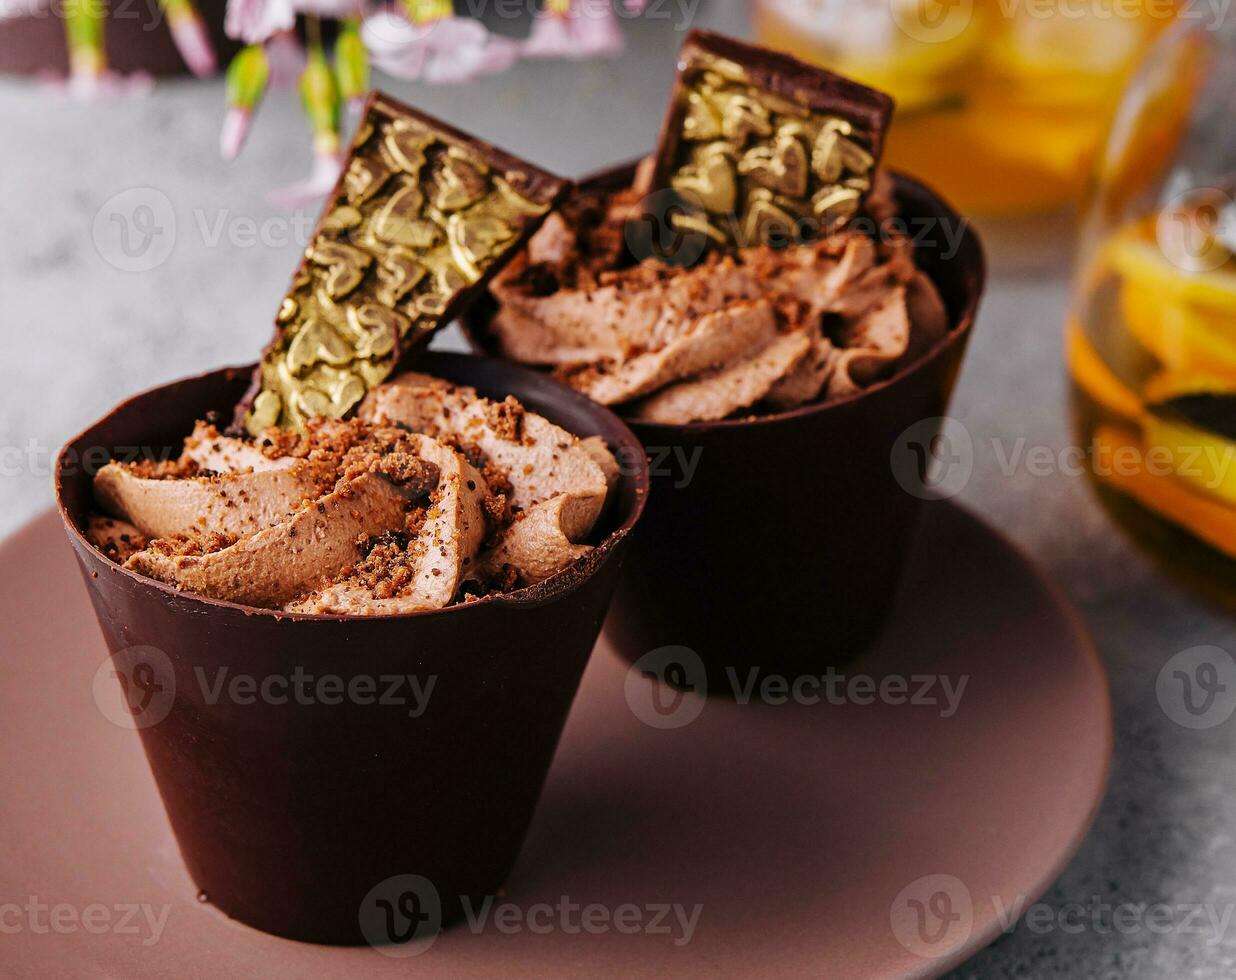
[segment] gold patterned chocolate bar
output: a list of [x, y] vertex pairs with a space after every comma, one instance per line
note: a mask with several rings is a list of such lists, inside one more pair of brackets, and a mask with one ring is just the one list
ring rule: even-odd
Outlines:
[[437, 327], [452, 320], [509, 258], [515, 255], [568, 187], [569, 183], [376, 92], [367, 104], [346, 164], [278, 314], [276, 339], [265, 351], [251, 390], [237, 410], [237, 422], [254, 435], [274, 425], [301, 430], [305, 419], [316, 416], [344, 417], [369, 390], [389, 376]]
[[669, 221], [679, 233], [704, 236], [707, 244], [725, 248], [759, 244], [778, 246], [810, 240], [837, 228], [857, 212], [871, 186], [893, 104], [886, 95], [793, 58], [703, 31], [690, 33], [680, 53], [677, 81], [659, 145], [653, 187], [674, 190], [676, 207], [669, 209]]

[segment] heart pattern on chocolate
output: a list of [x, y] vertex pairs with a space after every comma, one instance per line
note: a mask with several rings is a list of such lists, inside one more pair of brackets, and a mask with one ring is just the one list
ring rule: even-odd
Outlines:
[[759, 145], [747, 151], [739, 162], [737, 170], [756, 184], [778, 193], [794, 197], [806, 195], [808, 187], [808, 161], [805, 147], [796, 136], [784, 132], [779, 134], [772, 145]]
[[344, 205], [333, 210], [322, 222], [319, 230], [323, 232], [347, 232], [356, 228], [363, 222], [363, 217], [358, 209], [348, 205]]
[[[731, 248], [759, 243], [784, 214], [797, 219], [796, 228], [805, 241], [821, 233], [820, 223], [813, 218], [813, 200], [827, 202], [822, 211], [833, 228], [857, 210], [848, 204], [856, 189], [858, 204], [869, 190], [877, 159], [871, 148], [879, 146], [892, 102], [884, 95], [785, 57], [702, 32], [691, 35], [680, 54], [678, 85], [655, 168], [656, 189], [668, 187], [676, 192], [683, 213], [670, 218], [676, 228], [700, 232], [707, 223], [709, 241]], [[760, 239], [744, 238], [745, 228], [760, 232]]]
[[424, 194], [418, 185], [409, 181], [403, 181], [373, 220], [373, 234], [381, 241], [390, 245], [403, 246], [419, 250], [431, 249], [441, 237], [441, 229], [433, 222], [421, 217], [424, 206]]
[[478, 201], [485, 192], [487, 183], [483, 170], [475, 163], [457, 154], [449, 153], [443, 158], [436, 175], [437, 185], [435, 189], [433, 201], [435, 207], [444, 212], [457, 211]]
[[375, 97], [360, 125], [339, 191], [332, 197], [277, 317], [279, 331], [260, 367], [260, 389], [244, 422], [251, 432], [272, 422], [299, 430], [312, 410], [337, 418], [390, 373], [398, 353], [415, 345], [403, 339], [433, 330], [461, 292], [482, 278], [523, 228], [548, 212], [549, 203], [562, 189], [562, 182], [458, 134], [382, 97]]
[[732, 94], [721, 99], [724, 136], [738, 145], [745, 145], [750, 138], [762, 138], [770, 136], [772, 132], [772, 123], [767, 109], [754, 99], [744, 95]]
[[754, 193], [749, 200], [747, 210], [743, 220], [743, 233], [746, 241], [780, 247], [796, 239], [795, 231], [798, 223], [795, 217], [777, 203], [768, 191]]
[[512, 237], [513, 231], [508, 224], [492, 216], [467, 217], [461, 214], [453, 214], [449, 220], [447, 232], [452, 254], [459, 269], [464, 275], [474, 281], [480, 278], [482, 263], [494, 253], [496, 247]]
[[387, 128], [383, 142], [383, 150], [394, 165], [413, 177], [417, 177], [426, 161], [425, 151], [433, 142], [433, 136], [426, 128], [411, 120], [402, 119], [393, 121]]
[[812, 202], [814, 212], [823, 222], [826, 229], [831, 228], [852, 216], [857, 211], [860, 200], [860, 192], [857, 188], [843, 187], [824, 188], [815, 195]]
[[353, 356], [351, 346], [330, 325], [321, 319], [314, 318], [308, 321], [296, 335], [289, 347], [286, 359], [287, 366], [293, 374], [300, 374], [313, 365], [321, 362], [337, 365], [346, 364]]
[[403, 247], [394, 247], [385, 256], [377, 269], [379, 284], [378, 299], [387, 306], [394, 307], [426, 276], [426, 269], [417, 260], [416, 255]]
[[382, 357], [393, 350], [398, 338], [408, 329], [409, 320], [392, 310], [371, 303], [355, 307], [347, 307], [346, 319], [353, 337], [356, 356], [362, 358]]
[[344, 189], [348, 201], [354, 204], [362, 204], [378, 193], [394, 173], [393, 168], [381, 159], [354, 157], [349, 161], [344, 178]]
[[704, 209], [713, 214], [729, 214], [734, 212], [737, 200], [737, 187], [734, 167], [727, 144], [711, 144], [703, 149], [697, 156], [695, 164], [684, 167], [673, 177], [672, 187], [681, 194], [693, 197]]
[[307, 253], [309, 259], [317, 265], [325, 267], [326, 272], [324, 285], [328, 296], [333, 300], [338, 300], [350, 293], [359, 285], [372, 262], [372, 257], [357, 247], [319, 236]]
[[723, 136], [722, 121], [720, 115], [713, 106], [701, 93], [693, 92], [688, 94], [686, 112], [683, 123], [685, 138], [695, 141], [710, 141]]

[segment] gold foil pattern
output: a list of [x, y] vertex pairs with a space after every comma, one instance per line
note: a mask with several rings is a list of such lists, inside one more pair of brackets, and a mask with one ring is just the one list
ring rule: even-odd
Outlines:
[[871, 184], [891, 101], [876, 92], [785, 57], [702, 32], [695, 32], [682, 50], [675, 98], [659, 149], [656, 186], [673, 188], [679, 203], [668, 218], [679, 231], [703, 235], [723, 248], [762, 244], [777, 246], [810, 240], [836, 229], [857, 212]]
[[380, 96], [371, 99], [338, 186], [306, 250], [303, 261], [276, 318], [278, 336], [263, 356], [258, 387], [242, 410], [244, 426], [254, 435], [275, 424], [301, 430], [306, 419], [315, 415], [342, 418], [393, 371], [403, 351], [412, 349], [456, 309], [463, 292], [477, 285], [509, 257], [548, 212], [566, 183]]

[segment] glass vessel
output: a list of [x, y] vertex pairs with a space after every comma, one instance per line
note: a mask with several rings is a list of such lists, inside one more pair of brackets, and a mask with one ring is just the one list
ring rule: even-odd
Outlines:
[[1130, 72], [1154, 38], [1175, 19], [1178, 0], [752, 0], [753, 27], [759, 41], [889, 91], [898, 103], [886, 150], [886, 160], [924, 180], [963, 212], [990, 215], [1016, 215], [1053, 210], [1080, 200], [1096, 153]]
[[1068, 358], [1074, 386], [1075, 415], [1094, 476], [1113, 511], [1145, 539], [1196, 570], [1216, 571], [1232, 582], [1236, 555], [1236, 140], [1236, 23], [1214, 30], [1181, 20], [1156, 43], [1130, 85], [1097, 166], [1067, 325]]

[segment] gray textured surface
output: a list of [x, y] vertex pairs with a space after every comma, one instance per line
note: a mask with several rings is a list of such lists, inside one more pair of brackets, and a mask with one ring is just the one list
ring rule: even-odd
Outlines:
[[[264, 200], [265, 189], [301, 176], [308, 143], [292, 93], [277, 93], [263, 107], [253, 139], [238, 162], [226, 166], [215, 151], [222, 93], [220, 84], [167, 83], [144, 102], [85, 107], [53, 103], [22, 82], [1, 81], [0, 317], [5, 345], [0, 372], [0, 533], [7, 533], [50, 503], [48, 459], [64, 439], [127, 393], [213, 366], [250, 360], [266, 337], [271, 316], [284, 289], [313, 209], [296, 225]], [[953, 410], [976, 439], [976, 468], [961, 498], [1030, 551], [1083, 609], [1109, 669], [1116, 711], [1117, 745], [1111, 787], [1101, 813], [1079, 856], [1045, 900], [1056, 911], [1071, 903], [1202, 905], [1221, 918], [1236, 900], [1236, 720], [1199, 732], [1173, 724], [1156, 702], [1155, 677], [1172, 654], [1198, 644], [1233, 645], [1231, 618], [1169, 580], [1109, 522], [1080, 478], [1003, 472], [993, 438], [1009, 453], [1019, 438], [1060, 451], [1070, 440], [1060, 348], [1066, 274], [1050, 264], [1034, 274], [1000, 274], [992, 284]], [[551, 168], [577, 175], [652, 145], [681, 36], [664, 21], [638, 25], [629, 54], [616, 63], [525, 65], [506, 76], [466, 88], [436, 89], [389, 85], [390, 90]], [[1108, 933], [1091, 925], [1039, 934], [1022, 924], [958, 972], [959, 976], [1222, 978], [1236, 975], [1236, 927], [1193, 933], [1177, 911], [1174, 929], [1140, 927]], [[176, 220], [175, 244], [163, 265], [146, 273], [123, 272], [110, 265], [92, 243], [95, 216], [113, 195], [134, 187], [153, 188], [168, 199]], [[713, 3], [695, 22], [743, 31], [740, 5]], [[1024, 249], [996, 241], [995, 258], [1003, 270], [1023, 263]], [[285, 240], [245, 245], [252, 223]], [[224, 239], [211, 245], [211, 233], [222, 220]], [[1047, 254], [1064, 248], [1057, 232]]]

